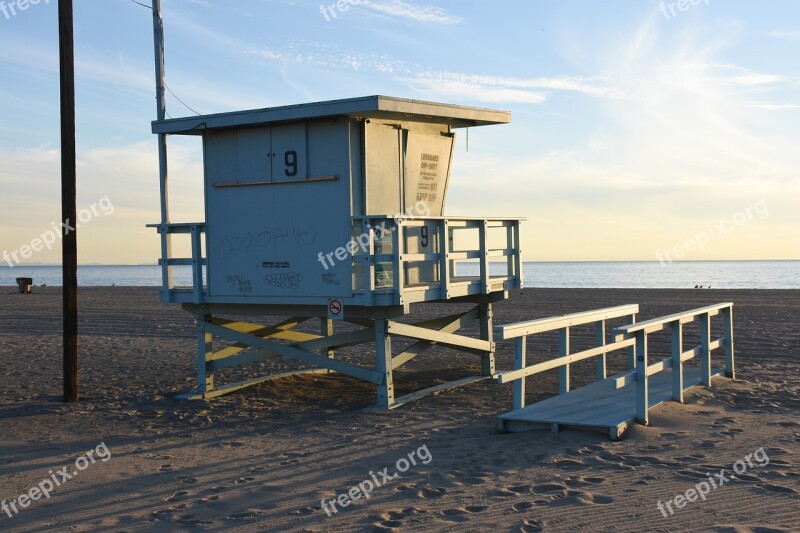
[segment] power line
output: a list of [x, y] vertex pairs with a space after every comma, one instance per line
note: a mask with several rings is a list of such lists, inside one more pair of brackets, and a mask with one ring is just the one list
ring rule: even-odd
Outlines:
[[170, 93], [174, 97], [183, 105], [188, 109], [193, 112], [199, 116], [202, 114], [198, 112], [194, 109], [189, 106], [184, 102], [170, 89], [168, 85], [164, 82], [165, 87]]
[[152, 10], [152, 7], [142, 3], [135, 0], [130, 0], [134, 3], [141, 6]]

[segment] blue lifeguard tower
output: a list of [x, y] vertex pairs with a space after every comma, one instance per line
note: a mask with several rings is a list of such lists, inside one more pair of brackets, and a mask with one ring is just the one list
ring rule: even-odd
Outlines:
[[[311, 365], [301, 372], [339, 372], [376, 384], [379, 406], [386, 408], [403, 402], [393, 394], [392, 371], [436, 343], [474, 354], [482, 361], [480, 380], [494, 374], [494, 343], [492, 337], [492, 304], [506, 298], [510, 289], [522, 288], [519, 218], [450, 218], [444, 214], [457, 129], [510, 122], [507, 112], [379, 96], [154, 121], [151, 128], [163, 143], [161, 183], [163, 220], [155, 226], [162, 238], [163, 303], [179, 303], [196, 317], [198, 341], [198, 387], [187, 397], [208, 398], [276, 377], [269, 376], [221, 386], [214, 381], [215, 371], [280, 355]], [[203, 144], [205, 221], [176, 224], [169, 219], [166, 176], [166, 135], [195, 135]], [[473, 303], [473, 309], [414, 324], [395, 320], [413, 314], [413, 304], [424, 302]], [[375, 343], [375, 366], [363, 367], [334, 357], [337, 349], [363, 343]], [[178, 233], [191, 238], [191, 258], [172, 257], [170, 239]], [[194, 280], [190, 288], [173, 285], [172, 267], [191, 265]], [[283, 318], [273, 325], [247, 323], [231, 318], [241, 315]], [[480, 339], [456, 334], [470, 319], [480, 322]], [[293, 328], [311, 319], [321, 320], [321, 331], [314, 335]], [[392, 337], [412, 338], [415, 343], [398, 354], [392, 352]], [[477, 262], [477, 275], [459, 275], [458, 261]], [[333, 325], [339, 319], [362, 328], [336, 334]], [[214, 351], [212, 335], [235, 343]], [[492, 259], [503, 261], [489, 270]]]

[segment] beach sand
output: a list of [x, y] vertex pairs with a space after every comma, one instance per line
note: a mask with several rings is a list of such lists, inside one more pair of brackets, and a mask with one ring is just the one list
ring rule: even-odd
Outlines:
[[[603, 434], [571, 430], [504, 434], [495, 432], [495, 416], [511, 408], [511, 387], [484, 381], [424, 398], [392, 411], [361, 410], [375, 402], [375, 387], [338, 375], [282, 379], [209, 401], [175, 401], [172, 396], [193, 387], [195, 340], [192, 317], [177, 306], [159, 305], [155, 288], [82, 288], [80, 294], [80, 404], [61, 403], [61, 290], [36, 287], [31, 295], [17, 294], [14, 287], [1, 287], [0, 304], [0, 499], [13, 500], [67, 465], [74, 472], [76, 459], [104, 443], [111, 457], [95, 452], [95, 461], [50, 494], [9, 517], [0, 510], [0, 531], [156, 531], [233, 529], [247, 531], [800, 531], [800, 291], [699, 290], [525, 289], [495, 307], [495, 324], [638, 302], [641, 320], [726, 301], [733, 301], [738, 380], [718, 379], [712, 388], [694, 388], [684, 405], [668, 403], [652, 411], [650, 427], [636, 426], [618, 443]], [[436, 348], [395, 373], [398, 394], [477, 372], [477, 357]], [[733, 480], [664, 517], [656, 502], [670, 500], [722, 470], [729, 478], [737, 461], [762, 449], [770, 464], [755, 462]], [[320, 506], [385, 468], [394, 473], [398, 460], [416, 451], [417, 465], [330, 516]], [[528, 402], [554, 394], [555, 371], [528, 380]], [[296, 368], [291, 361], [275, 360], [230, 375], [242, 378]], [[531, 362], [557, 354], [554, 336], [530, 341]], [[498, 369], [510, 369], [513, 351], [509, 343], [498, 343]], [[577, 384], [591, 381], [593, 362], [573, 366]], [[415, 306], [418, 317], [432, 316], [441, 307]], [[653, 340], [654, 353], [666, 355], [667, 338]], [[610, 357], [613, 370], [624, 367], [624, 353]], [[366, 361], [368, 348], [344, 356]]]

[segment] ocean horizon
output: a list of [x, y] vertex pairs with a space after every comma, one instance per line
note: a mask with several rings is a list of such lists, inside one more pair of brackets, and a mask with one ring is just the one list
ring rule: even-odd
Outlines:
[[[800, 260], [719, 260], [715, 261], [685, 261], [666, 263], [655, 261], [548, 261], [523, 263], [524, 287], [557, 288], [694, 288], [698, 286], [722, 289], [800, 289]], [[78, 266], [78, 281], [80, 286], [161, 286], [161, 267], [157, 265], [114, 265], [87, 264]], [[35, 285], [61, 286], [62, 282], [61, 265], [19, 265], [12, 267], [2, 265], [0, 269], [0, 286], [16, 286], [16, 277], [31, 277]], [[191, 267], [174, 267], [175, 285], [191, 285]], [[457, 265], [459, 275], [478, 275], [478, 264], [462, 262]], [[493, 274], [503, 274], [505, 263], [491, 263], [490, 268]]]

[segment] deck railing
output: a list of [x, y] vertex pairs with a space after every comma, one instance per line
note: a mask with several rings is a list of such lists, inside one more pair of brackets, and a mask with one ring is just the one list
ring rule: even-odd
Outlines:
[[[514, 369], [497, 374], [499, 384], [514, 382], [513, 410], [525, 407], [525, 378], [555, 368], [559, 369], [560, 394], [567, 393], [570, 389], [570, 364], [590, 358], [597, 358], [597, 380], [606, 379], [607, 369], [607, 354], [628, 347], [628, 368], [633, 369], [636, 363], [633, 351], [635, 339], [624, 339], [608, 344], [606, 340], [606, 320], [625, 317], [629, 324], [633, 324], [639, 309], [637, 303], [597, 310], [503, 325], [493, 327], [500, 340], [515, 339]], [[560, 357], [528, 366], [526, 362], [526, 336], [553, 331], [559, 331]], [[570, 354], [570, 331], [571, 327], [594, 324], [596, 333], [596, 346], [590, 349]]]
[[[520, 232], [520, 219], [504, 219], [370, 216], [354, 218], [354, 240], [365, 244], [353, 254], [353, 268], [356, 273], [353, 294], [359, 296], [363, 305], [401, 305], [418, 301], [428, 301], [521, 288], [523, 283]], [[173, 234], [191, 234], [191, 258], [163, 258], [159, 260], [162, 270], [162, 302], [187, 301], [186, 296], [191, 293], [191, 303], [205, 303], [206, 287], [202, 267], [208, 263], [203, 253], [202, 236], [206, 231], [206, 223], [148, 224], [167, 238]], [[173, 266], [192, 266], [193, 282], [191, 288], [174, 287], [172, 272]], [[456, 261], [478, 261], [479, 280], [457, 275]], [[505, 258], [505, 273], [492, 275], [489, 267], [492, 258]]]
[[155, 228], [165, 239], [173, 234], [189, 234], [191, 241], [191, 257], [185, 258], [159, 258], [159, 264], [162, 268], [162, 301], [169, 303], [173, 302], [173, 293], [175, 289], [173, 279], [172, 266], [192, 266], [192, 284], [191, 290], [193, 303], [204, 303], [205, 285], [202, 266], [207, 265], [207, 258], [203, 257], [202, 236], [206, 231], [206, 223], [190, 223], [150, 224], [146, 226]]
[[[364, 216], [354, 218], [354, 234], [360, 232], [369, 244], [368, 249], [353, 256], [354, 270], [363, 273], [355, 290], [362, 290], [369, 306], [379, 294], [393, 293], [396, 305], [407, 303], [409, 294], [415, 290], [424, 291], [442, 300], [469, 294], [476, 284], [457, 275], [456, 261], [477, 260], [479, 276], [478, 292], [482, 294], [523, 287], [520, 233], [520, 219], [495, 218], [491, 219], [471, 218]], [[505, 274], [493, 276], [490, 272], [490, 259], [505, 257]], [[498, 229], [502, 243], [497, 245], [498, 236], [489, 235]], [[434, 299], [427, 296], [424, 300]]]

